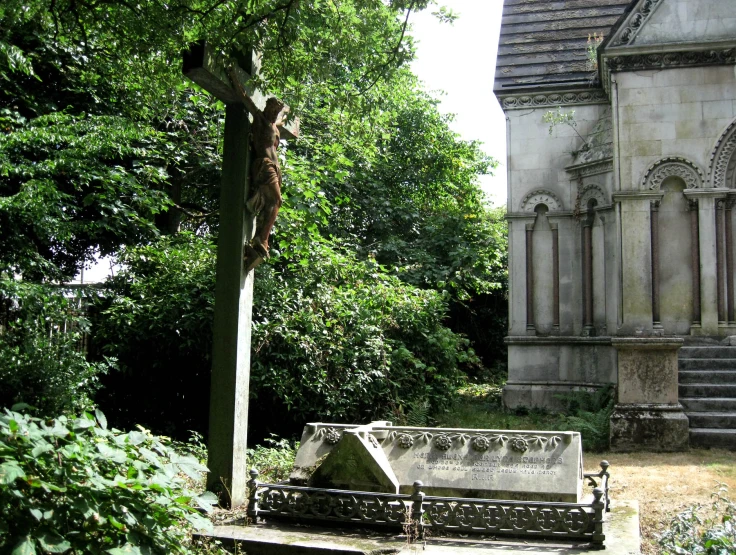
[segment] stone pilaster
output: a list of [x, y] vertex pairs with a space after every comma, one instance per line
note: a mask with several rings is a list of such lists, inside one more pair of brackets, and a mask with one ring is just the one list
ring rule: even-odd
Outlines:
[[700, 328], [692, 328], [692, 334], [715, 336], [719, 334], [718, 319], [717, 257], [716, 242], [716, 201], [725, 197], [728, 190], [724, 189], [706, 188], [708, 189], [685, 189], [684, 194], [690, 200], [697, 200], [698, 208], [699, 269], [700, 293]]
[[651, 334], [653, 329], [652, 307], [652, 259], [651, 230], [651, 201], [660, 201], [663, 193], [650, 191], [622, 191], [614, 194], [614, 201], [620, 204], [621, 232], [621, 269], [622, 321], [617, 334], [634, 336]]

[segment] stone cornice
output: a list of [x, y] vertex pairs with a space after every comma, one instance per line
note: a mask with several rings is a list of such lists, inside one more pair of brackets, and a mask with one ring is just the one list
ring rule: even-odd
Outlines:
[[623, 200], [639, 200], [643, 201], [658, 200], [662, 198], [664, 193], [658, 191], [640, 190], [623, 190], [612, 193], [614, 194], [612, 195], [614, 202], [619, 202]]
[[[505, 220], [534, 220], [537, 215], [535, 212], [513, 212], [505, 214]], [[571, 218], [574, 214], [570, 211], [550, 211], [546, 213], [548, 218]]]
[[575, 105], [606, 104], [609, 102], [608, 98], [605, 92], [598, 88], [588, 88], [576, 90], [541, 92], [521, 92], [505, 94], [497, 93], [497, 97], [503, 109], [508, 110], [526, 109], [540, 107], [551, 107]]
[[705, 188], [703, 189], [685, 189], [683, 192], [684, 196], [688, 198], [712, 197], [719, 198], [725, 198], [729, 193], [733, 193], [733, 191], [729, 189], [715, 188]]
[[623, 49], [606, 49], [601, 57], [602, 69], [601, 73], [603, 86], [606, 93], [610, 92], [612, 74], [618, 72], [711, 66], [736, 64], [736, 42], [731, 41], [714, 44], [704, 44], [694, 45], [688, 49], [683, 49], [683, 45], [666, 45], [642, 47], [631, 47]]
[[585, 164], [573, 165], [566, 167], [565, 170], [570, 174], [572, 179], [574, 179], [612, 172], [613, 170], [613, 158], [607, 158], [607, 159], [590, 162]]

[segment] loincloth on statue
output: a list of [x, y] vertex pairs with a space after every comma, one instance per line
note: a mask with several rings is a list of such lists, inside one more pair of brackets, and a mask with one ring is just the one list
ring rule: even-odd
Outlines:
[[252, 184], [254, 188], [254, 192], [248, 200], [246, 204], [247, 208], [254, 214], [259, 212], [264, 209], [267, 205], [275, 203], [281, 206], [281, 197], [280, 190], [282, 181], [280, 168], [277, 163], [269, 158], [257, 158], [252, 163]]

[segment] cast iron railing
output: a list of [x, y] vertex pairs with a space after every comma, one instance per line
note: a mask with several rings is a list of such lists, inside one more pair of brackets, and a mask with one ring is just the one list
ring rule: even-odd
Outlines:
[[415, 482], [413, 495], [337, 490], [262, 483], [258, 482], [258, 472], [252, 469], [249, 490], [248, 516], [255, 521], [259, 518], [282, 517], [306, 522], [317, 521], [401, 529], [414, 524], [418, 538], [423, 536], [426, 529], [448, 532], [563, 539], [585, 541], [602, 548], [605, 538], [602, 527], [605, 513], [608, 509], [608, 462], [602, 461], [600, 473], [586, 473], [585, 478], [595, 486], [592, 503], [569, 503], [458, 498], [426, 496], [422, 490], [422, 482]]

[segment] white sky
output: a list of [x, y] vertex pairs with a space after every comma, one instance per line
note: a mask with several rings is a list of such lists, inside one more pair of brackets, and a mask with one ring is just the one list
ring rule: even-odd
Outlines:
[[436, 7], [412, 15], [410, 19], [412, 26], [411, 33], [417, 41], [417, 58], [412, 65], [413, 72], [423, 81], [429, 91], [445, 91], [440, 107], [441, 112], [456, 114], [456, 118], [451, 128], [466, 140], [478, 140], [484, 143], [485, 152], [501, 162], [493, 177], [484, 177], [481, 183], [495, 205], [504, 205], [506, 201], [506, 132], [505, 117], [493, 93], [493, 85], [503, 0], [438, 0], [439, 5], [443, 5], [460, 15], [454, 24], [440, 23], [431, 13]]

